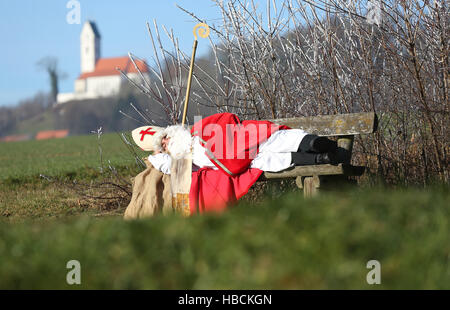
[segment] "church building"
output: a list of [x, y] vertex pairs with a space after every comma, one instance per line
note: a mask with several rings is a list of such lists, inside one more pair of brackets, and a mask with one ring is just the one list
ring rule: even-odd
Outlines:
[[[91, 99], [95, 99], [103, 97], [109, 97], [117, 95], [120, 89], [121, 83], [129, 83], [120, 73], [116, 68], [120, 68], [124, 72], [133, 80], [140, 81], [141, 77], [132, 62], [128, 56], [109, 58], [101, 58], [101, 51], [100, 46], [101, 36], [95, 23], [91, 21], [87, 21], [82, 28], [80, 39], [81, 65], [81, 74], [75, 82], [74, 93], [59, 93], [57, 99], [58, 103], [64, 103], [69, 101]], [[148, 78], [149, 71], [146, 63], [139, 60], [135, 60], [136, 65], [146, 78]]]

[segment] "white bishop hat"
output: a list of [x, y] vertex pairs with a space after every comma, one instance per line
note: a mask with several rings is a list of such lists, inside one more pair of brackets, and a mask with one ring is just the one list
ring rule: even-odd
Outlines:
[[145, 126], [137, 128], [132, 131], [132, 137], [137, 146], [138, 146], [145, 151], [162, 151], [161, 142], [164, 137], [170, 138], [168, 145], [168, 153], [176, 159], [183, 158], [186, 154], [191, 152], [192, 141], [192, 137], [188, 129], [179, 125], [174, 125], [165, 128], [154, 126]]
[[[159, 150], [162, 138], [161, 133], [165, 128], [154, 126], [144, 126], [134, 129], [132, 132], [132, 137], [134, 141], [138, 147], [145, 151], [154, 151]], [[159, 149], [158, 147], [159, 144]]]

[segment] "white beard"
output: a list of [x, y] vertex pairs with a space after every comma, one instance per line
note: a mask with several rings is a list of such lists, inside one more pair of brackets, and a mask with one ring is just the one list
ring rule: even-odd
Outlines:
[[161, 151], [161, 142], [163, 137], [171, 138], [170, 139], [167, 146], [167, 153], [173, 158], [178, 160], [179, 159], [184, 158], [187, 154], [191, 153], [192, 141], [192, 137], [189, 130], [184, 127], [180, 125], [174, 125], [168, 127], [159, 133], [155, 140], [156, 145], [155, 148], [159, 148]]

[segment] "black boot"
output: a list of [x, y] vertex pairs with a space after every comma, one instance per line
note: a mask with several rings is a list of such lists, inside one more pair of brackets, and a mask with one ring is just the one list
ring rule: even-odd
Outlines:
[[291, 153], [291, 163], [292, 163], [297, 166], [313, 165], [328, 164], [336, 165], [338, 163], [336, 154], [335, 152], [321, 153], [314, 153], [298, 152], [295, 152]]
[[322, 153], [316, 154], [316, 164], [330, 164], [335, 165], [338, 163], [336, 153], [334, 152], [329, 152], [327, 153]]
[[325, 137], [320, 137], [316, 135], [308, 134], [302, 140], [299, 146], [298, 151], [299, 152], [310, 152], [319, 153], [334, 152], [337, 148], [337, 142], [329, 139]]
[[316, 164], [331, 164], [331, 160], [328, 153], [318, 153], [320, 154], [316, 154]]
[[292, 157], [291, 162], [292, 163], [297, 166], [314, 165], [316, 164], [316, 157], [318, 154], [302, 152], [293, 152], [291, 153]]

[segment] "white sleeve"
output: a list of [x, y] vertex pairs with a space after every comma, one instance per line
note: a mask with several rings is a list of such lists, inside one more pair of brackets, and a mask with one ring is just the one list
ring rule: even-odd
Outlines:
[[170, 174], [170, 172], [171, 164], [172, 160], [169, 154], [165, 153], [159, 153], [155, 155], [149, 155], [148, 159], [153, 166], [157, 169], [165, 174]]
[[204, 167], [208, 167], [213, 169], [216, 170], [218, 169], [205, 154], [206, 149], [200, 144], [199, 136], [195, 136], [194, 139], [193, 144], [193, 148], [192, 163], [201, 168]]

